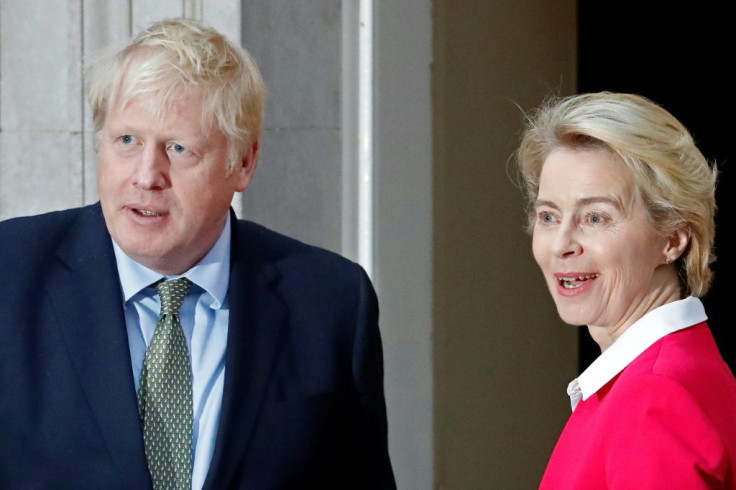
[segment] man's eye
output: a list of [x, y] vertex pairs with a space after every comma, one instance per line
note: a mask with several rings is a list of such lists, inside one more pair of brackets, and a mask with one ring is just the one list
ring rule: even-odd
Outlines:
[[172, 149], [177, 153], [184, 153], [186, 152], [186, 148], [179, 144], [175, 143], [172, 145]]
[[124, 144], [126, 145], [133, 144], [135, 141], [135, 137], [131, 135], [124, 135], [120, 137], [120, 141]]

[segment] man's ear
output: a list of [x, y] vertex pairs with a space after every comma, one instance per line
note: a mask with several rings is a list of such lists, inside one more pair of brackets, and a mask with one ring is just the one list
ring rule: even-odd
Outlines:
[[253, 177], [258, 161], [260, 145], [260, 141], [256, 139], [245, 153], [242, 158], [239, 166], [234, 169], [234, 171], [237, 175], [237, 179], [236, 192], [243, 192], [249, 185]]

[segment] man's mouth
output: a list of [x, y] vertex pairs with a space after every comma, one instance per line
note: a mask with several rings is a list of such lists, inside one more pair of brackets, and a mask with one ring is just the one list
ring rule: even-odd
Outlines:
[[142, 209], [136, 209], [135, 211], [140, 214], [144, 216], [162, 216], [162, 213], [159, 213], [154, 211]]

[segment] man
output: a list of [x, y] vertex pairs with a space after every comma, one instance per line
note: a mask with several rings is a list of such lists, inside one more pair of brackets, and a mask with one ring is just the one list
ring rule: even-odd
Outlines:
[[387, 449], [387, 428], [377, 302], [372, 285], [361, 267], [332, 253], [283, 236], [251, 222], [238, 220], [230, 208], [234, 193], [246, 190], [256, 168], [262, 119], [263, 84], [257, 67], [248, 54], [212, 29], [190, 20], [178, 19], [155, 23], [121, 51], [104, 54], [89, 64], [88, 80], [99, 154], [98, 185], [100, 202], [90, 206], [0, 222], [0, 488], [127, 488], [269, 488], [396, 488]]

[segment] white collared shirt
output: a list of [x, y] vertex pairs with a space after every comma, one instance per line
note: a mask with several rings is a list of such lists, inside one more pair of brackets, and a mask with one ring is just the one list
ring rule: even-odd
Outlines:
[[[195, 284], [183, 302], [179, 316], [189, 349], [192, 366], [193, 398], [193, 456], [192, 489], [198, 489], [203, 486], [210, 464], [215, 445], [221, 407], [225, 366], [225, 354], [228, 328], [229, 310], [226, 299], [229, 280], [231, 232], [229, 214], [223, 230], [217, 241], [204, 258], [183, 274], [166, 278], [186, 277]], [[122, 288], [126, 323], [136, 392], [139, 388], [141, 371], [147, 347], [153, 335], [160, 310], [160, 300], [152, 284], [161, 279], [162, 275], [134, 261], [113, 241], [114, 249]]]
[[570, 397], [573, 412], [581, 399], [586, 400], [605, 385], [641, 354], [660, 339], [669, 334], [702, 322], [707, 319], [704, 307], [700, 299], [692, 296], [684, 299], [665, 304], [647, 313], [633, 324], [616, 340], [577, 378], [570, 382], [567, 388], [567, 392]]

